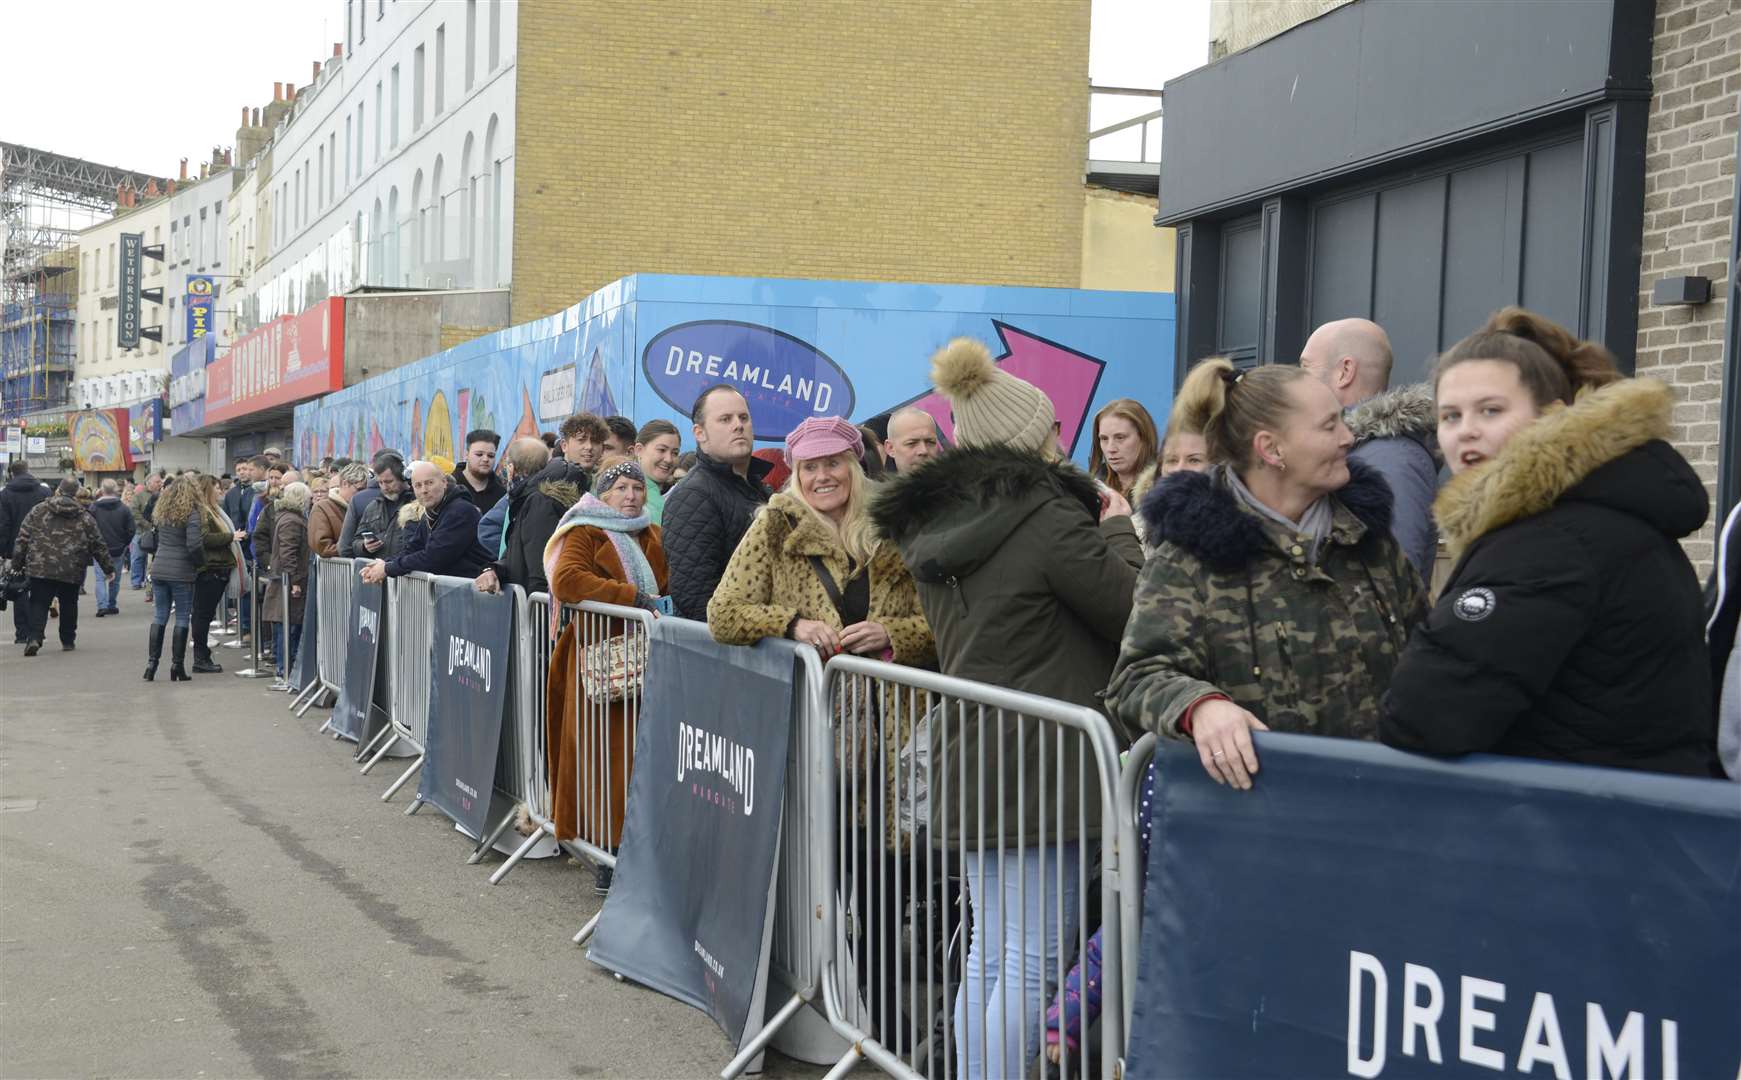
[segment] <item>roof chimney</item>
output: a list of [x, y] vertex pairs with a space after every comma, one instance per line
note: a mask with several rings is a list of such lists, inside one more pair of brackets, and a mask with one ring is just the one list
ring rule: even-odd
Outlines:
[[240, 125], [244, 127], [248, 126], [250, 109], [245, 105], [240, 108], [242, 108]]
[[201, 180], [207, 179], [209, 164], [203, 161], [200, 165], [199, 175]]
[[171, 197], [175, 194], [177, 187], [177, 181], [173, 180], [168, 181], [166, 195]]
[[148, 198], [155, 198], [161, 193], [156, 178], [149, 178], [145, 193]]
[[334, 58], [338, 58], [342, 56], [342, 42], [334, 42], [332, 48], [332, 55]]
[[261, 125], [261, 112], [259, 108], [254, 108], [252, 114], [252, 119], [251, 126], [257, 127]]
[[285, 101], [290, 102], [295, 102], [297, 95], [297, 89], [292, 82], [285, 82]]
[[283, 82], [274, 82], [274, 102], [282, 101], [284, 92]]
[[312, 68], [311, 85], [319, 80], [322, 72], [322, 62], [318, 60], [312, 62]]
[[180, 159], [180, 172], [179, 179], [185, 182], [188, 178], [188, 159], [184, 157]]

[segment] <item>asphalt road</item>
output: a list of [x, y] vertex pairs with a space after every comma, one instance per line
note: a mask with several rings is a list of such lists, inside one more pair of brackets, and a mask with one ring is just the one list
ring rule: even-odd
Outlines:
[[[325, 710], [294, 719], [286, 696], [226, 673], [170, 684], [167, 654], [155, 684], [141, 681], [148, 614], [141, 592], [123, 591], [121, 616], [96, 620], [85, 596], [78, 651], [61, 652], [52, 626], [42, 655], [26, 659], [18, 646], [0, 645], [0, 1076], [708, 1077], [732, 1056], [726, 1038], [706, 1016], [659, 994], [614, 980], [568, 941], [597, 908], [590, 870], [558, 858], [524, 863], [495, 888], [486, 879], [500, 858], [467, 867], [470, 844], [432, 808], [404, 818], [411, 786], [383, 805], [391, 761], [360, 777], [347, 745], [315, 734]], [[817, 1076], [823, 1070], [769, 1054], [767, 1076]], [[241, 667], [237, 650], [219, 649], [225, 667]]]

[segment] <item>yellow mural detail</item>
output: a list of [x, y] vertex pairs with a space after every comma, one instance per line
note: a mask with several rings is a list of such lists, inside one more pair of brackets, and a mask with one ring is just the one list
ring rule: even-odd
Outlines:
[[423, 453], [426, 460], [440, 456], [452, 460], [454, 454], [453, 437], [448, 407], [444, 394], [438, 390], [431, 399], [425, 422], [423, 441]]

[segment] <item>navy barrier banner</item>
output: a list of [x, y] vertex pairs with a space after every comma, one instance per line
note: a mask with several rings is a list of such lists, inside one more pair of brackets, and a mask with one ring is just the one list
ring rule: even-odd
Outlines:
[[372, 702], [374, 697], [380, 644], [383, 629], [384, 583], [367, 584], [358, 579], [351, 591], [351, 610], [346, 624], [348, 634], [339, 697], [332, 714], [333, 727], [343, 736], [362, 744], [372, 737], [374, 727]]
[[702, 623], [663, 617], [653, 622], [647, 677], [619, 860], [588, 957], [609, 969], [707, 1012], [739, 1047], [762, 1025], [788, 739], [803, 681], [795, 676], [795, 646], [772, 639], [752, 648], [718, 645]]
[[418, 797], [431, 803], [476, 837], [487, 831], [497, 754], [511, 679], [509, 666], [514, 602], [507, 593], [477, 593], [469, 579], [435, 578], [428, 729]]
[[305, 587], [307, 594], [305, 598], [300, 643], [289, 674], [289, 682], [298, 694], [318, 679], [318, 612], [317, 599], [319, 575], [319, 556], [311, 556]]
[[1446, 763], [1347, 740], [1270, 734], [1258, 739], [1261, 773], [1246, 794], [1213, 784], [1190, 744], [1164, 743], [1146, 887], [1127, 1073], [1135, 1077], [1489, 1076], [1499, 1072], [1539, 1077], [1737, 1077], [1741, 1051], [1741, 789], [1729, 783], [1484, 756]]

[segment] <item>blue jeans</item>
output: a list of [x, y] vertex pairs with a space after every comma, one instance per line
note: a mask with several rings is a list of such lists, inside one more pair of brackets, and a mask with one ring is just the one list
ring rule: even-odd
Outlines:
[[293, 665], [295, 655], [299, 647], [302, 631], [302, 624], [290, 624], [289, 649], [285, 650], [285, 623], [271, 623], [273, 632], [275, 671], [279, 678], [286, 678], [288, 668]]
[[179, 630], [189, 628], [193, 606], [193, 584], [189, 582], [172, 582], [153, 580], [153, 593], [155, 606], [154, 625], [167, 625], [173, 605], [176, 626]]
[[100, 565], [92, 561], [96, 579], [95, 592], [97, 606], [99, 611], [116, 606], [118, 598], [120, 562], [118, 558], [115, 562], [116, 569], [113, 575], [105, 574]]
[[137, 536], [130, 544], [127, 553], [130, 570], [132, 586], [137, 589], [142, 588], [145, 582], [147, 566], [147, 556], [140, 548]]
[[[1061, 906], [1063, 940], [1075, 940], [1079, 915], [1078, 842], [1045, 847], [964, 854], [963, 872], [973, 913], [971, 942], [954, 1011], [958, 1075], [967, 1080], [1022, 1076], [1038, 1054], [1044, 1033], [1043, 1013], [1051, 987], [1062, 983], [1058, 911]], [[1062, 864], [1062, 897], [1059, 891], [1060, 860]]]

